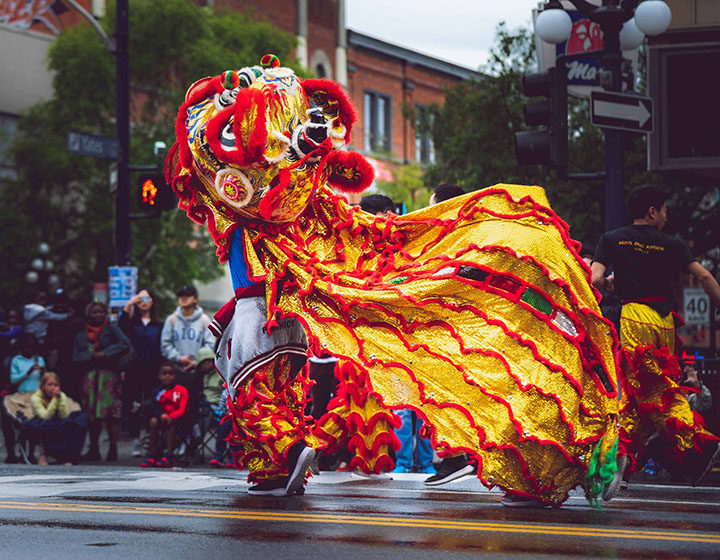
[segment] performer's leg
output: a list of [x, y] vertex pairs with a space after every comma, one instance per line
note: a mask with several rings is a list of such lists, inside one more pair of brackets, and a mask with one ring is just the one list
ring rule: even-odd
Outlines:
[[[275, 495], [282, 495], [290, 481], [287, 477], [303, 480], [309, 457], [311, 462], [315, 452], [305, 444], [304, 439], [308, 434], [301, 406], [297, 406], [298, 398], [291, 388], [296, 369], [291, 355], [283, 354], [257, 370], [238, 387], [230, 409], [233, 421], [233, 435], [230, 441], [239, 445], [241, 449], [238, 459], [239, 468], [249, 468], [248, 481], [256, 483], [264, 483], [269, 492], [258, 491], [253, 493], [271, 493]], [[299, 476], [296, 471], [302, 469]]]
[[[644, 442], [654, 429], [660, 436], [653, 444], [652, 457], [671, 471], [685, 470], [696, 482], [717, 451], [718, 438], [705, 430], [702, 418], [691, 410], [677, 382], [682, 376], [677, 359], [674, 355], [675, 334], [672, 315], [663, 318], [647, 306], [631, 304], [623, 307], [621, 322], [621, 340], [623, 359], [627, 366], [623, 368], [628, 378], [625, 384], [629, 399], [634, 400], [636, 407], [628, 407], [623, 418], [621, 431], [630, 442], [629, 449], [637, 451], [641, 438]], [[680, 463], [688, 463], [682, 468]]]

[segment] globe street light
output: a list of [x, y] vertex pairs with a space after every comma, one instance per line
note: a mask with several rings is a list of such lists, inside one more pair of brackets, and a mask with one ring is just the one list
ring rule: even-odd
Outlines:
[[51, 287], [56, 287], [59, 283], [59, 279], [58, 275], [52, 272], [54, 269], [54, 263], [49, 259], [50, 247], [46, 242], [41, 242], [36, 249], [37, 255], [30, 261], [30, 269], [25, 273], [25, 281], [40, 288]]
[[[606, 71], [602, 81], [603, 87], [606, 91], [620, 92], [622, 83], [622, 49], [631, 50], [638, 47], [647, 35], [653, 36], [663, 33], [671, 23], [671, 10], [663, 0], [645, 0], [638, 5], [638, 0], [602, 0], [602, 5], [598, 6], [585, 0], [567, 0], [587, 18], [599, 25], [603, 33], [603, 48], [584, 54], [597, 56]], [[623, 178], [623, 131], [605, 128], [605, 224], [607, 231], [623, 226], [624, 189]], [[559, 44], [569, 39], [572, 29], [571, 18], [558, 0], [548, 0], [536, 19], [536, 31], [541, 40], [553, 44]], [[567, 56], [557, 58], [556, 62], [563, 67]]]

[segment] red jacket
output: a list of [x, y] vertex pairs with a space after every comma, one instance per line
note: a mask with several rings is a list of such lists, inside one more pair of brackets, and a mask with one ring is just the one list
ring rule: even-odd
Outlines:
[[181, 385], [176, 385], [168, 390], [161, 386], [154, 389], [152, 394], [153, 416], [160, 416], [167, 413], [172, 420], [176, 420], [182, 416], [186, 411], [188, 400], [188, 393], [186, 388]]

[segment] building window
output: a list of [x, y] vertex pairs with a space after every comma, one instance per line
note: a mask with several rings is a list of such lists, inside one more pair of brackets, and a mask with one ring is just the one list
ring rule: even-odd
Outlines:
[[364, 96], [363, 111], [364, 133], [364, 150], [367, 152], [391, 152], [391, 98], [386, 95], [370, 91], [365, 91]]
[[17, 133], [18, 117], [12, 115], [0, 114], [0, 179], [5, 178], [13, 179], [17, 177], [15, 169], [14, 162], [10, 153], [10, 148]]
[[416, 110], [417, 118], [415, 128], [415, 160], [420, 163], [430, 164], [435, 162], [435, 152], [431, 134], [432, 127], [432, 123], [434, 115], [428, 111], [427, 106], [417, 105]]

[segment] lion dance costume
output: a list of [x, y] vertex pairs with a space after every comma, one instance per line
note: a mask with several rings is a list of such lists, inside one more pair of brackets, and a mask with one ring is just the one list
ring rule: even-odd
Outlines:
[[[497, 485], [557, 506], [577, 485], [584, 485], [589, 496], [596, 497], [614, 473], [617, 436], [616, 341], [601, 314], [585, 268], [563, 222], [549, 207], [542, 188], [501, 184], [403, 216], [375, 217], [350, 206], [330, 189], [363, 190], [372, 179], [372, 167], [357, 153], [340, 150], [349, 140], [355, 113], [338, 84], [325, 80], [301, 80], [269, 54], [260, 65], [201, 80], [191, 87], [178, 114], [177, 141], [168, 156], [167, 175], [190, 218], [207, 226], [223, 262], [240, 249], [247, 282], [236, 291], [236, 299], [218, 313], [214, 326], [221, 337], [216, 365], [230, 388], [235, 438], [244, 445], [239, 464], [249, 466], [251, 482], [284, 475], [287, 450], [298, 440], [317, 448], [329, 447], [353, 430], [358, 448], [377, 455], [393, 441], [377, 437], [376, 426], [393, 424], [392, 409], [412, 408], [428, 426], [433, 445], [442, 452], [464, 452], [478, 460], [478, 477], [488, 486]], [[347, 382], [343, 415], [328, 414], [311, 435], [302, 413], [308, 380], [297, 374], [307, 344], [316, 356], [327, 352], [341, 359]]]

